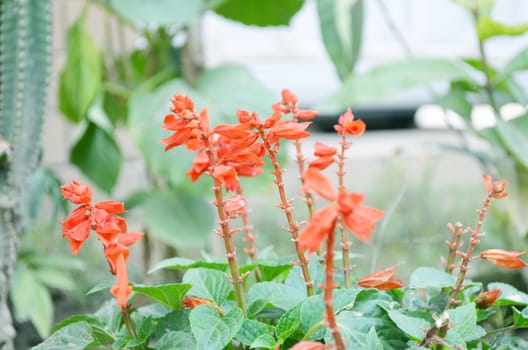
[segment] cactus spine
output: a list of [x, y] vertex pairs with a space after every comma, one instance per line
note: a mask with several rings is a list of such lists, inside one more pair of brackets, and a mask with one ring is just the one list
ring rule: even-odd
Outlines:
[[21, 199], [31, 174], [38, 165], [41, 151], [40, 138], [44, 116], [50, 61], [51, 5], [51, 0], [1, 0], [0, 5], [0, 142], [2, 146], [0, 152], [0, 204], [0, 350], [13, 350], [14, 330], [12, 326], [12, 319], [7, 302], [9, 287], [14, 264], [16, 260], [18, 238], [22, 228], [23, 214], [20, 209]]

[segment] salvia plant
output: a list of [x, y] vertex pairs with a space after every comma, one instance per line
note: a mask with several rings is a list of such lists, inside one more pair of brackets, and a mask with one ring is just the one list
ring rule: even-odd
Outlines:
[[[122, 203], [110, 200], [93, 203], [91, 188], [74, 180], [61, 188], [64, 197], [77, 206], [62, 224], [64, 238], [68, 238], [72, 254], [77, 254], [93, 230], [101, 243], [111, 274], [116, 276], [110, 291], [114, 297], [93, 314], [72, 316], [56, 325], [51, 336], [34, 349], [118, 349], [293, 349], [298, 350], [339, 349], [527, 349], [528, 345], [516, 332], [528, 326], [528, 295], [505, 283], [482, 283], [468, 279], [468, 272], [474, 264], [483, 260], [500, 268], [514, 269], [526, 267], [520, 252], [495, 249], [481, 250], [479, 245], [485, 234], [482, 230], [484, 220], [493, 201], [507, 197], [507, 182], [494, 180], [487, 174], [483, 175], [483, 203], [472, 226], [449, 224], [443, 267], [418, 267], [406, 282], [396, 275], [396, 265], [361, 277], [356, 275], [350, 261], [352, 246], [351, 237], [363, 244], [368, 242], [383, 214], [381, 210], [366, 205], [364, 195], [346, 187], [345, 164], [351, 144], [350, 137], [361, 136], [366, 124], [347, 110], [334, 126], [340, 140], [337, 148], [316, 141], [313, 157], [304, 158], [301, 141], [310, 135], [307, 128], [317, 112], [299, 109], [297, 98], [290, 90], [283, 90], [281, 101], [274, 104], [269, 117], [261, 119], [257, 113], [241, 110], [237, 111], [238, 123], [210, 125], [207, 108], [197, 111], [191, 97], [178, 94], [171, 99], [170, 113], [165, 118], [162, 128], [171, 132], [161, 142], [167, 151], [180, 146], [196, 154], [187, 175], [193, 182], [208, 176], [212, 185], [212, 202], [218, 217], [218, 226], [215, 232], [225, 247], [225, 261], [218, 261], [208, 257], [200, 261], [177, 257], [161, 261], [150, 270], [176, 269], [185, 271], [181, 282], [156, 285], [144, 285], [128, 281], [129, 246], [142, 239], [143, 233], [128, 232]], [[254, 178], [263, 172], [265, 163], [270, 164], [278, 197], [278, 209], [284, 216], [284, 231], [292, 240], [293, 260], [263, 258], [258, 249], [258, 239], [250, 224], [249, 199], [245, 197], [240, 178]], [[300, 192], [307, 206], [306, 217], [298, 218], [286, 191], [283, 171], [277, 157], [287, 141], [294, 142], [300, 182]], [[233, 239], [237, 235], [243, 235], [246, 246], [238, 252]], [[330, 167], [337, 169], [334, 180], [326, 174]]]

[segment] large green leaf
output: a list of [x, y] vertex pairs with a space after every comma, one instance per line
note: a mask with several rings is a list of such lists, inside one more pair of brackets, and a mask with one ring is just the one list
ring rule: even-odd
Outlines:
[[13, 304], [16, 318], [20, 321], [30, 320], [41, 337], [46, 337], [50, 332], [53, 320], [53, 306], [50, 293], [46, 287], [41, 283], [35, 274], [35, 271], [28, 267], [23, 261], [19, 261], [15, 268], [13, 283], [10, 293], [11, 300]]
[[91, 332], [91, 326], [85, 322], [77, 322], [64, 327], [54, 333], [42, 343], [32, 348], [32, 350], [61, 350], [65, 349], [74, 350], [83, 350], [97, 342]]
[[67, 53], [65, 66], [60, 76], [59, 87], [59, 107], [62, 113], [70, 120], [74, 122], [78, 122], [84, 119], [101, 86], [102, 76], [103, 70], [101, 54], [92, 39], [84, 29], [86, 13], [84, 10], [81, 15], [75, 23], [69, 29], [67, 35]]
[[[477, 319], [474, 302], [453, 309], [449, 310], [448, 309], [449, 319], [452, 326], [447, 332], [446, 339], [450, 344], [456, 343], [463, 346], [465, 345], [465, 341], [470, 341], [477, 327], [476, 323]], [[451, 338], [455, 341], [450, 341]]]
[[193, 269], [186, 272], [183, 278], [183, 282], [191, 284], [192, 287], [188, 294], [194, 296], [207, 299], [214, 301], [217, 305], [221, 306], [233, 290], [232, 284], [226, 277], [225, 273], [219, 271], [201, 268]]
[[412, 274], [410, 278], [409, 287], [414, 289], [431, 288], [439, 288], [450, 287], [454, 286], [455, 282], [452, 276], [442, 270], [434, 268], [426, 267], [418, 267]]
[[317, 7], [321, 36], [327, 52], [332, 61], [341, 80], [352, 73], [359, 56], [362, 42], [363, 24], [363, 0], [355, 0], [354, 2], [339, 0], [317, 0]]
[[191, 311], [189, 319], [190, 319], [191, 329], [197, 343], [197, 348], [206, 350], [211, 349], [223, 349], [233, 338], [236, 335], [243, 323], [244, 319], [242, 311], [236, 307], [232, 308], [225, 316], [220, 316], [216, 309], [207, 305], [201, 305]]
[[[306, 333], [313, 327], [322, 320], [325, 312], [325, 306], [321, 295], [316, 295], [307, 299], [300, 304], [300, 308], [299, 317], [302, 324], [302, 330]], [[321, 327], [318, 331], [314, 332], [307, 340], [313, 340], [320, 339], [324, 336], [325, 332], [325, 328]]]
[[203, 246], [212, 232], [214, 224], [213, 215], [213, 208], [206, 199], [201, 196], [197, 196], [182, 188], [151, 193], [145, 201], [140, 206], [143, 212], [143, 218], [145, 226], [149, 233], [166, 243], [172, 246], [182, 248]]
[[214, 262], [198, 261], [182, 257], [176, 257], [172, 258], [166, 259], [157, 263], [153, 268], [148, 271], [151, 273], [161, 269], [170, 269], [187, 270], [195, 268], [205, 268], [223, 271], [227, 270], [228, 264], [224, 262]]
[[247, 295], [247, 301], [250, 305], [253, 301], [260, 300], [266, 300], [276, 307], [286, 310], [291, 308], [303, 300], [305, 296], [304, 293], [293, 287], [275, 282], [260, 282], [251, 287]]
[[488, 284], [488, 290], [497, 289], [501, 289], [501, 294], [494, 304], [495, 305], [528, 305], [528, 294], [525, 293], [518, 290], [509, 284], [496, 282]]
[[408, 335], [416, 340], [420, 341], [424, 338], [426, 330], [431, 326], [429, 322], [421, 318], [409, 316], [402, 312], [402, 310], [387, 310], [389, 316], [392, 321], [404, 332]]
[[464, 81], [473, 81], [467, 66], [460, 62], [443, 59], [413, 58], [377, 66], [363, 73], [353, 74], [345, 79], [341, 87], [315, 109], [322, 111], [334, 112], [349, 106], [356, 106], [368, 102], [379, 100], [411, 89], [428, 85], [434, 82], [459, 80]]
[[508, 150], [521, 165], [526, 169], [528, 169], [528, 137], [525, 130], [521, 130], [510, 123], [497, 118], [496, 123], [496, 129], [499, 136], [501, 140]]
[[303, 6], [304, 0], [268, 0], [264, 1], [258, 0], [228, 0], [220, 2], [218, 6], [214, 8], [215, 12], [229, 19], [237, 21], [247, 25], [267, 26], [288, 25], [291, 19], [300, 9]]
[[134, 285], [133, 288], [135, 292], [148, 296], [164, 304], [173, 309], [177, 309], [181, 307], [182, 301], [185, 295], [191, 288], [191, 284], [185, 284], [174, 283], [170, 284], [166, 284], [154, 286]]
[[156, 350], [191, 350], [196, 349], [196, 343], [193, 337], [190, 333], [179, 331], [169, 331], [162, 336], [156, 343]]
[[261, 322], [254, 320], [249, 319], [245, 319], [235, 338], [243, 344], [252, 348], [266, 348], [264, 349], [276, 348], [277, 345], [271, 333], [273, 328]]
[[516, 310], [518, 309], [513, 308], [514, 320], [514, 326], [518, 328], [527, 328], [528, 326], [528, 307], [525, 307], [522, 311]]
[[121, 17], [131, 23], [138, 28], [144, 29], [145, 27], [154, 25], [161, 26], [167, 26], [174, 25], [182, 27], [188, 26], [197, 20], [204, 10], [204, 6], [201, 0], [195, 0], [191, 1], [185, 0], [156, 0], [152, 1], [136, 0], [110, 0], [109, 3], [111, 8]]
[[[374, 327], [378, 337], [386, 350], [393, 349], [405, 349], [408, 338], [393, 322], [388, 316], [384, 309], [390, 309], [390, 305], [393, 301], [388, 295], [373, 289], [367, 289], [360, 292], [356, 297], [353, 305], [345, 310], [341, 311], [337, 316], [338, 325], [349, 349], [363, 349], [368, 350], [367, 343], [372, 342], [372, 334], [369, 338], [369, 332]], [[332, 337], [331, 332], [327, 331], [324, 339], [328, 342], [332, 342]]]
[[488, 16], [482, 16], [478, 18], [477, 25], [477, 32], [480, 40], [483, 41], [491, 37], [507, 35], [508, 36], [516, 36], [524, 34], [528, 31], [528, 23], [524, 23], [515, 25], [509, 25], [496, 21]]
[[287, 311], [281, 316], [276, 325], [275, 334], [279, 342], [282, 343], [301, 326], [300, 313], [300, 304]]
[[515, 72], [524, 70], [528, 70], [528, 48], [524, 48], [515, 54], [504, 66], [501, 72], [501, 76], [508, 76]]
[[70, 150], [70, 161], [81, 169], [84, 174], [95, 183], [98, 187], [106, 192], [111, 192], [117, 181], [120, 169], [121, 161], [121, 154], [118, 146], [112, 135], [92, 122], [89, 122], [82, 136]]

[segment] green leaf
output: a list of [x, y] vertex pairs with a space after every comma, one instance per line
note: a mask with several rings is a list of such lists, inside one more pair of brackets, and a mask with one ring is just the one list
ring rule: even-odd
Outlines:
[[528, 68], [528, 48], [524, 48], [515, 54], [504, 66], [501, 73], [503, 77], [509, 76], [513, 73], [518, 71], [527, 70]]
[[500, 306], [507, 305], [524, 305], [524, 306], [528, 305], [528, 294], [525, 293], [518, 290], [512, 286], [505, 283], [496, 282], [488, 284], [488, 290], [496, 289], [500, 289], [502, 293], [495, 302], [494, 305]]
[[74, 350], [83, 350], [94, 344], [96, 339], [93, 336], [91, 332], [91, 326], [85, 322], [77, 322], [60, 329], [54, 333], [42, 343], [32, 348], [32, 350], [61, 350], [65, 349]]
[[262, 277], [262, 281], [270, 281], [285, 273], [289, 271], [293, 268], [293, 264], [281, 264], [280, 262], [272, 261], [260, 261], [258, 260], [253, 263], [246, 265], [240, 267], [240, 272], [244, 273], [248, 271], [251, 271], [258, 268], [260, 270]]
[[57, 269], [45, 268], [38, 268], [33, 272], [35, 272], [35, 276], [38, 280], [42, 284], [52, 288], [63, 289], [61, 290], [69, 291], [74, 290], [75, 284], [70, 275], [64, 272]]
[[[360, 290], [353, 304], [337, 314], [337, 322], [347, 345], [347, 349], [363, 349], [367, 350], [368, 334], [370, 330], [374, 327], [381, 342], [385, 350], [394, 349], [405, 349], [408, 338], [394, 323], [388, 316], [384, 309], [390, 309], [392, 299], [386, 294], [373, 289]], [[325, 336], [325, 342], [331, 342], [333, 338], [328, 330]]]
[[143, 212], [143, 218], [146, 229], [154, 236], [165, 243], [178, 248], [198, 247], [203, 246], [209, 237], [213, 229], [214, 224], [213, 213], [213, 209], [209, 202], [204, 198], [191, 193], [187, 190], [183, 189], [173, 189], [163, 191], [150, 193], [148, 197], [140, 206]]
[[439, 288], [450, 287], [454, 286], [455, 282], [452, 276], [442, 270], [434, 268], [426, 267], [418, 267], [412, 274], [410, 278], [409, 287], [413, 289], [432, 288]]
[[78, 315], [74, 315], [67, 318], [59, 322], [54, 325], [50, 333], [54, 333], [63, 328], [69, 325], [81, 322], [83, 322], [87, 323], [91, 325], [102, 326], [104, 325], [103, 321], [101, 320], [97, 317], [93, 315], [85, 314], [80, 314]]
[[513, 336], [505, 332], [503, 332], [497, 336], [495, 340], [490, 344], [490, 349], [497, 350], [524, 350], [528, 348], [528, 341], [525, 340], [519, 337]]
[[345, 79], [340, 88], [315, 109], [326, 112], [334, 112], [349, 106], [356, 106], [368, 102], [372, 102], [415, 88], [428, 85], [434, 82], [459, 80], [472, 82], [473, 80], [469, 72], [469, 67], [460, 62], [443, 59], [413, 58], [377, 66], [363, 73], [354, 74]]
[[197, 349], [222, 349], [230, 342], [237, 333], [242, 325], [244, 320], [243, 312], [237, 307], [232, 308], [225, 316], [221, 317], [216, 309], [207, 305], [200, 305], [191, 311], [189, 318], [192, 332], [197, 343]]
[[93, 122], [89, 122], [81, 137], [72, 148], [70, 152], [70, 161], [77, 166], [90, 179], [101, 189], [108, 193], [110, 193], [117, 181], [121, 164], [121, 154], [118, 146], [112, 135], [109, 134]]
[[477, 31], [479, 39], [482, 41], [492, 37], [505, 35], [510, 36], [516, 36], [524, 34], [528, 31], [528, 23], [519, 24], [515, 25], [509, 25], [501, 23], [495, 20], [488, 16], [480, 16], [477, 21]]
[[[316, 258], [312, 258], [308, 263], [308, 268], [312, 279], [314, 283], [314, 290], [316, 294], [320, 290], [319, 286], [323, 284], [325, 279], [325, 274], [323, 264]], [[306, 283], [304, 279], [301, 267], [297, 265], [292, 268], [289, 273], [285, 281], [285, 285], [293, 287], [304, 293], [306, 292]]]
[[511, 124], [500, 119], [496, 119], [496, 129], [499, 136], [501, 140], [507, 148], [508, 150], [514, 157], [525, 169], [528, 169], [528, 152], [525, 151], [528, 150], [528, 138], [525, 131], [520, 130]]
[[422, 318], [414, 317], [405, 314], [400, 310], [387, 310], [389, 316], [392, 321], [404, 332], [408, 335], [416, 340], [421, 340], [425, 337], [425, 333], [426, 329], [431, 327], [431, 324]]
[[[253, 346], [257, 340], [260, 344], [259, 347], [269, 348], [273, 348], [277, 345], [271, 334], [271, 330], [268, 328], [269, 326], [261, 322], [255, 320], [245, 319], [241, 327], [238, 331], [235, 337], [238, 340], [243, 344], [252, 348], [257, 346]], [[266, 342], [271, 338], [273, 340], [270, 344]]]
[[[325, 312], [325, 307], [321, 295], [317, 295], [310, 297], [300, 304], [300, 320], [302, 324], [302, 330], [306, 333], [323, 319], [323, 315]], [[322, 327], [305, 340], [312, 340], [321, 339], [324, 335], [325, 327]]]
[[134, 285], [133, 290], [138, 293], [148, 296], [164, 304], [173, 309], [177, 309], [181, 307], [181, 303], [183, 299], [187, 292], [191, 289], [191, 284], [186, 284], [172, 283], [170, 284], [166, 284], [154, 286]]
[[362, 43], [363, 21], [363, 0], [357, 0], [353, 2], [338, 0], [317, 0], [317, 7], [321, 36], [327, 52], [333, 63], [341, 80], [342, 80], [353, 72], [356, 63], [358, 59]]
[[103, 70], [101, 54], [92, 39], [84, 29], [86, 11], [83, 10], [82, 14], [74, 24], [69, 29], [67, 35], [67, 51], [66, 62], [63, 70], [60, 75], [59, 86], [59, 110], [71, 121], [78, 122], [84, 119], [101, 86]]
[[203, 298], [214, 301], [216, 305], [221, 306], [233, 290], [232, 284], [223, 272], [219, 271], [201, 268], [188, 270], [183, 277], [183, 282], [193, 285], [188, 294], [196, 297]]
[[450, 322], [454, 325], [448, 330], [448, 337], [450, 333], [457, 333], [457, 338], [459, 337], [465, 341], [470, 340], [474, 333], [476, 328], [477, 317], [474, 303], [471, 303], [458, 307], [454, 309], [448, 310], [449, 318]]
[[217, 270], [222, 271], [227, 271], [228, 263], [219, 262], [215, 262], [197, 261], [191, 259], [180, 257], [175, 257], [160, 261], [151, 269], [150, 269], [148, 273], [151, 273], [161, 269], [168, 269], [187, 270], [195, 268], [204, 268]]
[[19, 262], [16, 266], [13, 280], [13, 284], [9, 294], [13, 303], [16, 318], [20, 321], [30, 320], [41, 337], [46, 337], [50, 332], [53, 320], [53, 306], [49, 290], [42, 284], [36, 276], [34, 271], [22, 262]]
[[374, 327], [372, 327], [367, 334], [366, 341], [366, 349], [373, 350], [383, 350], [384, 348], [382, 343], [378, 336]]
[[278, 340], [281, 344], [301, 326], [300, 313], [300, 305], [297, 305], [284, 313], [280, 318], [277, 323], [275, 330], [275, 334]]
[[452, 83], [450, 88], [447, 93], [437, 98], [436, 101], [438, 103], [443, 107], [447, 109], [451, 110], [461, 116], [465, 121], [470, 128], [472, 127], [472, 120], [471, 118], [473, 106], [468, 100], [467, 96], [467, 92], [461, 84]]
[[269, 301], [261, 299], [257, 299], [259, 300], [255, 300], [248, 306], [247, 311], [248, 318], [254, 318], [261, 315], [262, 314], [264, 310], [273, 308], [274, 307]]
[[514, 326], [517, 328], [527, 328], [528, 326], [528, 307], [526, 307], [521, 311], [519, 311], [515, 308], [513, 308], [514, 320]]
[[111, 287], [115, 284], [116, 284], [115, 277], [110, 275], [105, 277], [99, 282], [86, 292], [86, 295], [90, 295], [104, 290], [110, 290]]
[[291, 19], [303, 6], [304, 0], [268, 0], [264, 1], [256, 0], [227, 0], [222, 2], [213, 10], [217, 13], [229, 19], [240, 22], [247, 25], [266, 26], [288, 25]]
[[205, 9], [202, 0], [195, 0], [191, 1], [185, 0], [158, 0], [154, 1], [134, 0], [110, 0], [110, 6], [119, 16], [132, 24], [137, 28], [143, 29], [153, 25], [160, 26], [169, 26], [174, 25], [180, 27], [187, 26], [195, 22]]
[[39, 211], [42, 207], [42, 203], [46, 195], [50, 196], [51, 202], [52, 214], [50, 220], [53, 221], [59, 221], [58, 216], [60, 211], [66, 214], [68, 210], [67, 201], [64, 201], [60, 189], [62, 182], [54, 173], [51, 169], [39, 168], [33, 174], [30, 181], [29, 196], [29, 209], [30, 217], [34, 220], [38, 218]]
[[196, 343], [193, 337], [190, 333], [179, 331], [169, 331], [160, 338], [156, 343], [156, 350], [191, 350], [196, 349]]
[[303, 300], [305, 297], [304, 293], [295, 288], [282, 284], [274, 282], [261, 282], [252, 286], [248, 292], [247, 297], [247, 303], [250, 304], [254, 301], [261, 299], [264, 300], [268, 300], [273, 305], [284, 310], [288, 310]]
[[160, 339], [164, 334], [170, 331], [175, 331], [179, 332], [190, 333], [191, 331], [189, 319], [190, 309], [181, 309], [168, 313], [163, 317], [159, 320], [154, 331], [154, 335], [156, 339]]

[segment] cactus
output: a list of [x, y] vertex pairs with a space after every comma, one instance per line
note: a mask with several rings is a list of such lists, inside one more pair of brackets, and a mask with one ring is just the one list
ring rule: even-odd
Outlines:
[[23, 226], [24, 214], [21, 210], [21, 199], [24, 194], [30, 176], [38, 165], [41, 151], [40, 137], [45, 109], [50, 60], [51, 0], [1, 0], [0, 5], [0, 326], [0, 350], [13, 350], [14, 330], [7, 300], [11, 276], [16, 259], [18, 238]]

